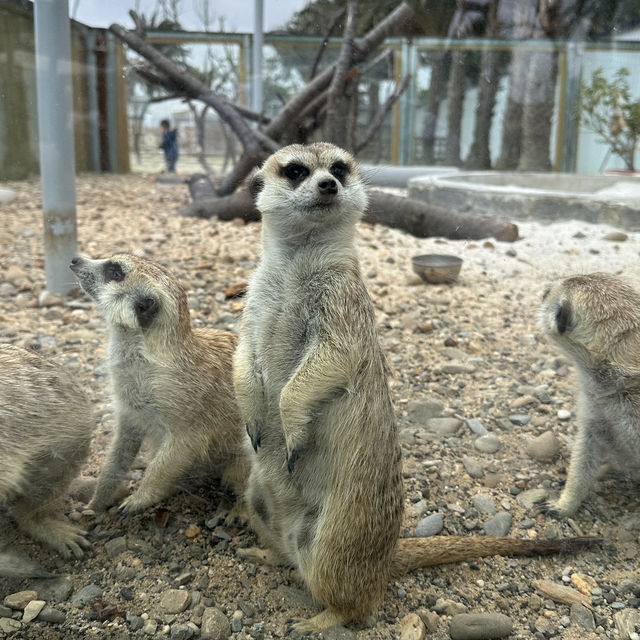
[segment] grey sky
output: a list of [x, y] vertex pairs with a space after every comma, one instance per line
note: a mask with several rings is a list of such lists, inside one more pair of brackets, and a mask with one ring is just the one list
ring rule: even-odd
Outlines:
[[[128, 11], [135, 6], [135, 0], [69, 0], [69, 11], [72, 16], [75, 7], [75, 19], [91, 26], [107, 27], [115, 21], [128, 27], [132, 26]], [[254, 0], [211, 0], [210, 5], [216, 25], [218, 16], [225, 17], [225, 31], [253, 32]], [[267, 31], [281, 27], [293, 14], [307, 4], [307, 0], [264, 0], [264, 27]], [[201, 4], [201, 0], [181, 0], [182, 22], [186, 29], [203, 29], [197, 8]], [[139, 0], [139, 6], [142, 13], [152, 13], [157, 4], [154, 0]]]

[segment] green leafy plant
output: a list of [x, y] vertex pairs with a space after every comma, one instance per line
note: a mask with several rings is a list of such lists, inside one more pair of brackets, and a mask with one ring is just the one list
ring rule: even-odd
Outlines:
[[601, 67], [593, 72], [590, 84], [582, 83], [580, 95], [580, 106], [584, 126], [598, 135], [599, 139], [608, 145], [612, 153], [622, 158], [629, 170], [634, 171], [634, 157], [640, 138], [640, 99], [632, 100], [628, 80], [629, 72], [628, 68], [619, 68], [610, 81], [604, 75]]

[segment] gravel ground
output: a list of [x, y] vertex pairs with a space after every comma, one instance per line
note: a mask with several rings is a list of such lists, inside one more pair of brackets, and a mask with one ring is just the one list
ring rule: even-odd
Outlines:
[[[495, 630], [507, 615], [513, 628], [510, 638], [634, 638], [634, 624], [640, 625], [640, 515], [636, 485], [627, 477], [604, 478], [574, 518], [563, 523], [534, 513], [532, 499], [557, 493], [565, 478], [570, 443], [575, 434], [574, 370], [536, 330], [536, 309], [546, 282], [555, 277], [598, 270], [621, 273], [635, 281], [640, 273], [640, 238], [607, 227], [570, 221], [551, 225], [520, 223], [522, 239], [514, 244], [417, 239], [396, 230], [360, 225], [358, 240], [363, 272], [377, 310], [381, 340], [393, 370], [391, 384], [403, 443], [406, 510], [404, 533], [482, 535], [487, 532], [526, 537], [602, 535], [606, 546], [574, 556], [533, 559], [490, 558], [417, 572], [390, 584], [382, 607], [366, 626], [328, 631], [324, 638], [472, 638], [469, 629], [462, 613], [490, 613], [489, 627]], [[83, 560], [67, 563], [12, 532], [12, 541], [62, 578], [48, 582], [0, 580], [0, 638], [7, 632], [13, 638], [270, 638], [287, 637], [288, 619], [313, 615], [313, 604], [288, 570], [249, 565], [236, 558], [235, 549], [255, 543], [251, 531], [224, 523], [231, 499], [218, 488], [193, 478], [160, 509], [121, 521], [113, 514], [95, 518], [82, 512], [114, 427], [105, 372], [105, 327], [87, 297], [59, 299], [41, 294], [44, 285], [39, 184], [34, 181], [6, 184], [18, 193], [13, 201], [1, 204], [0, 340], [36, 349], [68, 367], [85, 387], [95, 407], [96, 431], [91, 456], [67, 503], [68, 516], [89, 529], [92, 548]], [[77, 179], [80, 250], [94, 257], [137, 248], [171, 268], [187, 287], [194, 324], [234, 329], [241, 311], [242, 301], [225, 299], [224, 288], [247, 280], [258, 255], [260, 225], [181, 218], [175, 211], [189, 200], [185, 186], [156, 184], [152, 176], [86, 176]], [[457, 254], [465, 259], [458, 283], [452, 286], [426, 285], [411, 272], [410, 256], [431, 252]], [[569, 588], [579, 604], [555, 603], [537, 580]], [[24, 604], [39, 599], [48, 603], [38, 619], [22, 623]], [[131, 488], [143, 474], [143, 460], [128, 475]], [[38, 593], [12, 596], [27, 589]]]

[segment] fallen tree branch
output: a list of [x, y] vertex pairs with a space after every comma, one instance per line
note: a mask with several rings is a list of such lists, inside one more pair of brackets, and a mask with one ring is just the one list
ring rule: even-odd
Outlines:
[[[397, 228], [417, 237], [445, 237], [451, 239], [480, 239], [492, 237], [499, 241], [512, 242], [518, 239], [518, 226], [501, 217], [481, 215], [470, 212], [451, 211], [443, 208], [429, 205], [421, 201], [398, 196], [374, 189], [368, 189], [369, 206], [362, 222]], [[181, 210], [181, 215], [204, 218], [217, 217], [222, 220], [242, 219], [246, 222], [254, 222], [260, 220], [260, 215], [248, 190], [243, 189], [223, 198], [213, 198], [207, 197], [196, 201]]]

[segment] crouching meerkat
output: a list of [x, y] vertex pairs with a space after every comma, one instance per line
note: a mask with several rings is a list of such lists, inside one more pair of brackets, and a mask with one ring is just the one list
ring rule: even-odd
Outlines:
[[640, 466], [640, 294], [619, 278], [602, 272], [570, 277], [554, 284], [545, 292], [539, 314], [539, 323], [542, 329], [575, 364], [579, 378], [578, 411], [578, 433], [572, 450], [566, 483], [558, 501], [542, 505], [542, 510], [561, 517], [573, 514], [591, 490], [601, 465], [606, 462], [614, 468], [636, 472]]
[[111, 505], [115, 489], [131, 466], [145, 437], [157, 448], [137, 490], [119, 505], [123, 514], [139, 512], [163, 499], [174, 491], [181, 476], [193, 468], [206, 469], [208, 475], [218, 476], [240, 496], [244, 493], [248, 472], [248, 461], [243, 444], [244, 434], [234, 396], [232, 378], [232, 356], [236, 342], [235, 336], [228, 332], [209, 329], [192, 329], [185, 291], [176, 278], [160, 265], [132, 254], [118, 254], [106, 259], [73, 258], [71, 267], [84, 290], [95, 300], [107, 323], [109, 337], [108, 360], [117, 425], [116, 432], [98, 481], [90, 507], [101, 511]]
[[373, 306], [361, 277], [354, 241], [356, 225], [368, 202], [358, 167], [348, 152], [327, 143], [287, 146], [270, 157], [252, 181], [262, 219], [262, 257], [250, 280], [234, 364], [234, 380], [237, 398], [254, 452], [247, 493], [252, 525], [267, 549], [240, 549], [240, 556], [253, 561], [294, 565], [317, 601], [326, 608], [319, 615], [295, 625], [300, 632], [313, 632], [367, 617], [382, 601], [389, 578], [418, 567], [450, 562], [474, 556], [515, 553], [541, 553], [579, 546], [580, 542], [451, 537], [399, 539], [404, 502], [399, 443], [387, 379], [389, 371], [377, 337]]
[[[58, 552], [63, 558], [82, 557], [84, 548], [89, 547], [83, 533], [64, 518], [62, 511], [62, 499], [71, 480], [75, 477], [88, 454], [93, 425], [90, 407], [84, 392], [62, 368], [31, 351], [0, 343], [0, 509], [11, 517], [19, 529], [35, 540]], [[0, 576], [21, 577], [49, 575], [32, 561], [10, 549], [0, 550]]]

